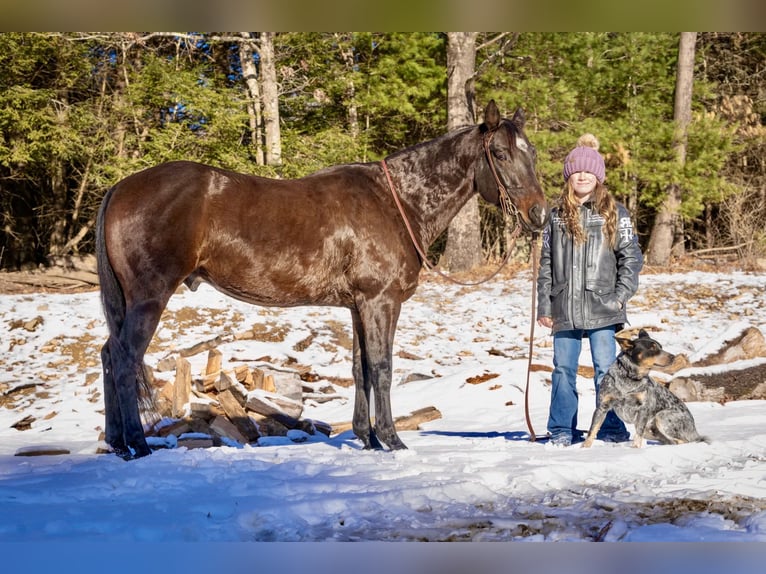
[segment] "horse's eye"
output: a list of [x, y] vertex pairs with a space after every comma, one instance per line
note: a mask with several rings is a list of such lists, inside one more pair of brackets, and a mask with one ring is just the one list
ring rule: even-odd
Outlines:
[[504, 152], [500, 151], [495, 151], [494, 154], [496, 157], [498, 159], [502, 161], [506, 160], [507, 159], [507, 155]]

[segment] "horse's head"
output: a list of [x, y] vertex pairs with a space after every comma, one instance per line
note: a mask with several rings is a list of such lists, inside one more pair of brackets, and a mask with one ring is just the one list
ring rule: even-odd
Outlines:
[[484, 121], [480, 126], [483, 140], [484, 153], [476, 171], [475, 184], [477, 190], [487, 202], [500, 206], [503, 192], [507, 193], [507, 197], [521, 215], [522, 220], [526, 227], [533, 231], [540, 230], [546, 223], [549, 213], [548, 205], [536, 174], [536, 151], [524, 133], [525, 116], [522, 110], [518, 109], [511, 120], [502, 118], [493, 99], [485, 108]]

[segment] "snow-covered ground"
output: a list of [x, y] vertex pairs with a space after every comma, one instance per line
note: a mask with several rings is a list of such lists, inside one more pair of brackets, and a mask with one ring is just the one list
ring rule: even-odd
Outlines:
[[[395, 417], [433, 405], [443, 416], [400, 435], [410, 449], [396, 452], [364, 451], [350, 431], [301, 443], [272, 439], [263, 445], [164, 450], [128, 463], [112, 455], [96, 454], [104, 421], [99, 350], [106, 334], [97, 293], [0, 295], [0, 542], [58, 542], [431, 541], [563, 541], [766, 542], [766, 401], [689, 402], [699, 430], [713, 442], [675, 446], [595, 443], [591, 450], [529, 441], [523, 408], [530, 318], [530, 272], [524, 269], [475, 288], [458, 287], [427, 274], [414, 297], [404, 305], [396, 338], [392, 400]], [[195, 293], [185, 290], [173, 297], [146, 360], [151, 368], [174, 350], [259, 325], [269, 340], [235, 340], [221, 345], [225, 365], [267, 357], [277, 367], [296, 361], [323, 378], [351, 377], [348, 310], [329, 308], [269, 309], [245, 305], [204, 286]], [[766, 331], [766, 303], [763, 274], [687, 272], [643, 275], [639, 292], [629, 305], [630, 325], [647, 327], [667, 350], [697, 359], [745, 325]], [[339, 400], [307, 404], [302, 417], [337, 423], [351, 420], [354, 387], [336, 386]], [[550, 392], [550, 373], [544, 369], [532, 373], [530, 398], [533, 427], [544, 436]], [[595, 401], [592, 382], [582, 377], [579, 427], [588, 428]], [[536, 328], [534, 364], [551, 365], [551, 338], [547, 329]], [[31, 457], [15, 456], [41, 444], [68, 448], [71, 455]], [[203, 352], [190, 358], [194, 374], [203, 371], [207, 356]], [[28, 431], [10, 426], [29, 416], [35, 417]], [[580, 363], [591, 364], [586, 344]], [[481, 376], [486, 381], [473, 385], [467, 380]]]

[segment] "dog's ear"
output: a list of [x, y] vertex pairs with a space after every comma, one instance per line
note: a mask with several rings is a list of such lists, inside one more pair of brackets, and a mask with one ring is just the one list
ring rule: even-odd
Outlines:
[[629, 351], [633, 346], [633, 340], [629, 336], [623, 335], [614, 336], [622, 351]]
[[644, 329], [640, 329], [638, 336], [640, 338], [650, 338], [650, 335]]

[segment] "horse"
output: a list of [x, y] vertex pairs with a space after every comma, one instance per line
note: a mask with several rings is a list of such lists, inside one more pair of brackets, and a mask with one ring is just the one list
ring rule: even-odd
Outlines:
[[[541, 230], [548, 218], [548, 206], [535, 172], [536, 151], [524, 133], [525, 115], [519, 108], [511, 120], [502, 117], [494, 101], [488, 102], [482, 124], [455, 129], [439, 137], [393, 153], [381, 161], [330, 166], [301, 178], [284, 180], [248, 175], [189, 161], [165, 162], [125, 177], [105, 193], [96, 219], [96, 253], [102, 306], [109, 334], [101, 350], [105, 411], [105, 441], [117, 455], [127, 460], [150, 455], [140, 414], [151, 408], [151, 386], [143, 358], [169, 299], [183, 283], [193, 291], [204, 281], [231, 297], [259, 306], [335, 306], [350, 309], [353, 329], [352, 371], [355, 387], [352, 430], [365, 449], [406, 449], [395, 429], [390, 400], [393, 343], [401, 306], [415, 292], [426, 249], [446, 228], [470, 197], [477, 193], [496, 206], [507, 195], [528, 230]], [[374, 426], [370, 417], [371, 392], [374, 397]]]

